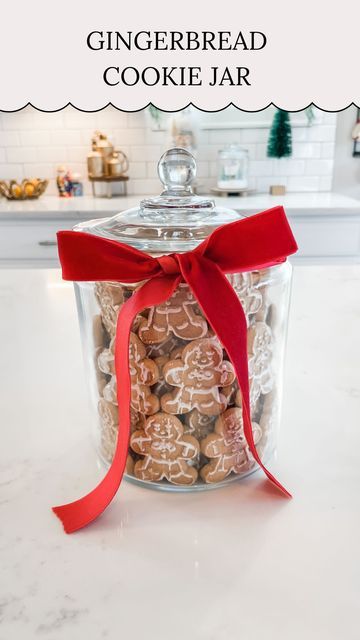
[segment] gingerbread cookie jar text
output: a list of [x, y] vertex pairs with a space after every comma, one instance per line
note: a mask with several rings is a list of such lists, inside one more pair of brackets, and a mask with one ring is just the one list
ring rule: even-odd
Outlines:
[[[75, 284], [94, 420], [95, 441], [100, 458], [106, 466], [111, 465], [117, 449], [128, 448], [120, 457], [126, 462], [125, 477], [140, 485], [178, 491], [212, 488], [238, 479], [259, 468], [248, 444], [249, 433], [244, 426], [244, 384], [240, 384], [237, 374], [240, 359], [247, 372], [250, 418], [253, 443], [264, 465], [274, 452], [279, 421], [283, 362], [291, 273], [291, 267], [286, 260], [277, 264], [225, 271], [225, 286], [233, 290], [236, 305], [241, 304], [244, 339], [236, 364], [231, 356], [231, 344], [225, 347], [217, 332], [217, 322], [211, 322], [193, 286], [186, 279], [187, 264], [176, 258], [195, 250], [202, 256], [207, 249], [210, 235], [225, 224], [242, 221], [239, 213], [216, 205], [210, 197], [193, 195], [192, 186], [196, 173], [195, 159], [184, 149], [171, 149], [159, 160], [158, 171], [163, 187], [161, 195], [143, 200], [138, 207], [112, 217], [78, 225], [75, 230], [112, 241], [112, 251], [116, 254], [116, 245], [133, 249], [139, 275], [132, 279], [129, 275], [79, 282]], [[226, 318], [230, 311], [219, 293], [216, 310], [220, 319]], [[141, 271], [145, 253], [153, 259], [150, 275]], [[130, 437], [123, 435], [121, 419], [125, 415], [129, 421]], [[129, 307], [133, 310], [130, 332], [123, 319]], [[127, 340], [128, 350], [118, 349], [118, 340]], [[249, 242], [256, 242], [256, 236], [249, 236]], [[230, 326], [226, 337], [233, 338]], [[215, 262], [218, 254], [210, 252]]]

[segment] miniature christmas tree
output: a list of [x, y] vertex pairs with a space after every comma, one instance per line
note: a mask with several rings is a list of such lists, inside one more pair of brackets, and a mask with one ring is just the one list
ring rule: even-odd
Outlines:
[[275, 113], [269, 135], [267, 151], [267, 156], [273, 158], [281, 158], [290, 156], [292, 152], [292, 136], [289, 112], [278, 109]]

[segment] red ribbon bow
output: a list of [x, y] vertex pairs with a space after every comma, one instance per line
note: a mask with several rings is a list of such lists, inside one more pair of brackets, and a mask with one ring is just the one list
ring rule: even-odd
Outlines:
[[282, 206], [220, 227], [191, 252], [166, 255], [156, 258], [129, 246], [94, 235], [73, 231], [62, 231], [57, 234], [59, 254], [64, 279], [75, 281], [119, 281], [124, 283], [145, 282], [122, 306], [118, 315], [115, 346], [115, 364], [119, 413], [119, 429], [116, 449], [112, 464], [104, 478], [95, 489], [79, 500], [52, 509], [62, 522], [66, 532], [70, 533], [87, 525], [101, 514], [116, 494], [124, 473], [128, 452], [130, 433], [130, 398], [131, 386], [129, 372], [129, 335], [134, 317], [145, 308], [161, 304], [170, 297], [181, 281], [185, 281], [193, 292], [204, 314], [226, 351], [235, 369], [242, 396], [242, 406], [245, 437], [251, 453], [270, 481], [286, 495], [291, 496], [261, 462], [254, 443], [250, 415], [247, 351], [247, 326], [245, 314], [238, 298], [225, 274], [261, 269], [280, 263], [298, 249]]

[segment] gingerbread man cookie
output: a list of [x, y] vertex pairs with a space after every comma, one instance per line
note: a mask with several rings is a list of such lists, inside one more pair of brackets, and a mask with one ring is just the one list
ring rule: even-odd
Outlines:
[[115, 338], [113, 338], [110, 343], [108, 348], [103, 349], [99, 354], [97, 359], [98, 365], [99, 370], [104, 374], [111, 375], [115, 374], [115, 357], [114, 352], [115, 342]]
[[198, 440], [202, 440], [206, 436], [212, 431], [214, 427], [215, 417], [202, 414], [196, 409], [194, 409], [186, 415], [185, 422], [185, 429], [184, 433], [189, 434], [193, 436]]
[[116, 330], [117, 318], [120, 307], [124, 301], [123, 290], [121, 283], [100, 282], [96, 282], [94, 291], [101, 311], [102, 322], [111, 337], [115, 336]]
[[185, 414], [196, 408], [202, 414], [212, 416], [221, 413], [226, 407], [226, 399], [218, 388], [230, 385], [235, 381], [235, 374], [231, 363], [223, 360], [223, 351], [217, 341], [205, 338], [193, 341], [183, 349], [182, 357], [169, 361], [164, 367], [164, 379], [171, 385], [178, 388], [174, 391], [163, 395], [161, 399], [162, 410], [172, 414]]
[[258, 387], [260, 393], [266, 394], [271, 391], [273, 384], [273, 379], [271, 367], [273, 344], [271, 328], [265, 322], [257, 322], [248, 329], [249, 377], [253, 382], [254, 388]]
[[[214, 433], [207, 436], [201, 443], [201, 453], [212, 460], [200, 469], [200, 474], [205, 483], [215, 483], [223, 481], [231, 473], [240, 474], [252, 468], [255, 464], [248, 449], [243, 428], [242, 410], [236, 407], [227, 410], [216, 420]], [[260, 441], [262, 433], [259, 425], [252, 422], [253, 435], [255, 444]]]
[[240, 300], [246, 316], [249, 325], [250, 317], [258, 313], [262, 306], [263, 302], [263, 298], [261, 292], [255, 287], [254, 276], [251, 272], [246, 272], [244, 273], [232, 274], [229, 278], [232, 285]]
[[159, 377], [159, 369], [155, 362], [151, 359], [146, 357], [146, 347], [135, 333], [131, 332], [129, 346], [129, 366], [131, 381], [131, 404], [134, 409], [139, 412], [150, 416], [159, 410], [160, 403], [158, 397], [152, 393], [150, 387], [158, 381]]
[[207, 334], [208, 328], [207, 322], [202, 316], [195, 313], [195, 308], [197, 303], [188, 285], [184, 283], [180, 283], [178, 287], [171, 297], [162, 304], [155, 307], [151, 307], [148, 318], [141, 321], [138, 333], [140, 338], [146, 344], [155, 344], [163, 342], [167, 337], [173, 335], [184, 340], [192, 340], [203, 337]]
[[134, 468], [134, 474], [139, 479], [152, 482], [157, 482], [165, 479], [174, 484], [181, 485], [192, 485], [196, 480], [198, 476], [197, 470], [188, 464], [198, 457], [200, 450], [199, 442], [191, 435], [184, 435], [184, 428], [180, 420], [174, 416], [163, 413], [158, 413], [146, 419], [144, 428], [136, 431], [131, 435], [130, 446], [134, 452], [145, 457], [136, 462]]
[[180, 341], [173, 335], [165, 339], [162, 343], [147, 345], [147, 356], [151, 358], [155, 358], [160, 357], [165, 355], [168, 356], [173, 350], [181, 345], [185, 345], [186, 344]]

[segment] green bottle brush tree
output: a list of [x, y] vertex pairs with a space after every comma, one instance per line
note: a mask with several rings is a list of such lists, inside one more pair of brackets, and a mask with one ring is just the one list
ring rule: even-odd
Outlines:
[[[274, 116], [268, 139], [267, 154], [268, 158], [275, 158], [279, 159], [291, 156], [292, 152], [292, 133], [289, 112], [277, 109]], [[284, 185], [272, 185], [270, 188], [270, 193], [274, 195], [280, 195], [284, 194], [286, 189]], [[281, 165], [279, 161], [278, 169], [280, 174]]]

